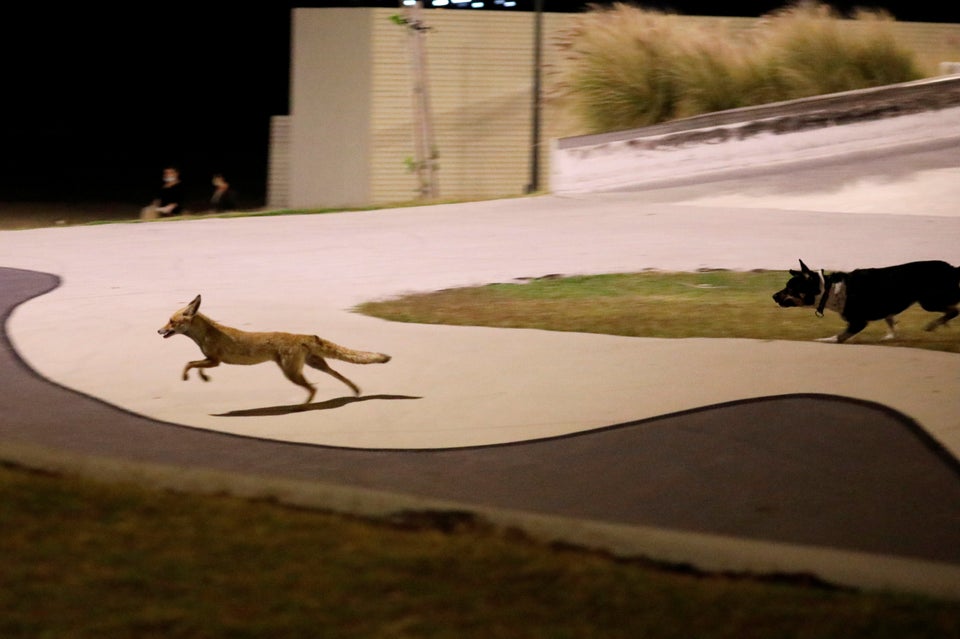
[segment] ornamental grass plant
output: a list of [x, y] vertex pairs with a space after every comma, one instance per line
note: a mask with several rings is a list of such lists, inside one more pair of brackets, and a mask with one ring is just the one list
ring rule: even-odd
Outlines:
[[847, 18], [824, 3], [802, 2], [764, 16], [748, 28], [737, 28], [734, 22], [709, 23], [620, 3], [607, 7], [597, 7], [577, 17], [557, 41], [563, 55], [551, 74], [551, 99], [574, 120], [584, 132], [593, 133], [647, 126], [678, 118], [715, 111], [914, 80], [922, 76], [914, 54], [897, 42], [892, 27], [894, 19], [886, 13], [858, 10]]
[[784, 93], [780, 98], [788, 99], [877, 86], [918, 79], [921, 75], [911, 53], [898, 44], [891, 28], [893, 20], [887, 13], [864, 10], [855, 11], [852, 18], [845, 19], [827, 5], [801, 4], [771, 15], [763, 22], [758, 34], [757, 48], [770, 66], [777, 70]]

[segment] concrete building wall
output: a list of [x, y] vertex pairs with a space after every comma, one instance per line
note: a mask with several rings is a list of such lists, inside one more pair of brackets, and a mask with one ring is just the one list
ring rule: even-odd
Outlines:
[[[414, 157], [412, 73], [407, 29], [390, 20], [400, 9], [298, 9], [294, 11], [291, 75], [291, 95], [289, 205], [294, 208], [375, 204], [409, 201], [417, 196], [417, 181], [409, 166]], [[422, 10], [423, 21], [430, 27], [427, 38], [428, 73], [436, 144], [439, 155], [439, 190], [441, 199], [485, 198], [523, 193], [528, 184], [531, 145], [533, 13]], [[540, 156], [546, 162], [549, 146], [544, 142]], [[549, 173], [545, 167], [540, 171], [541, 179]], [[549, 14], [544, 24], [555, 21]]]
[[371, 151], [372, 53], [373, 11], [352, 9], [294, 9], [292, 35], [289, 207], [364, 205], [371, 201], [370, 162]]
[[[422, 11], [422, 15], [430, 29], [427, 35], [427, 66], [435, 141], [439, 157], [439, 191], [442, 198], [493, 197], [522, 191], [527, 181], [527, 161], [524, 149], [530, 137], [533, 22], [530, 13], [447, 11]], [[373, 134], [373, 199], [380, 202], [409, 200], [416, 195], [416, 177], [406, 168], [413, 155], [413, 103], [408, 30], [389, 21], [392, 10], [377, 10], [373, 40], [375, 95], [371, 123]]]
[[[293, 16], [287, 205], [295, 208], [375, 205], [415, 200], [418, 182], [408, 166], [414, 158], [414, 118], [411, 68], [407, 29], [391, 20], [401, 9], [353, 9], [296, 9]], [[423, 9], [420, 17], [430, 29], [426, 38], [429, 85], [439, 164], [439, 195], [444, 200], [500, 197], [523, 194], [530, 180], [534, 14], [526, 12], [460, 11]], [[923, 70], [933, 76], [943, 60], [960, 60], [960, 25], [896, 23], [894, 27], [903, 44], [915, 51]], [[543, 107], [539, 181], [542, 188], [549, 188], [550, 139], [583, 134], [548, 100]], [[562, 60], [556, 36], [574, 20], [576, 15], [546, 13], [543, 17], [544, 89], [549, 92], [549, 71]], [[690, 22], [746, 30], [757, 23], [752, 18], [689, 17]]]
[[270, 124], [270, 137], [268, 167], [268, 176], [266, 206], [273, 209], [288, 208], [290, 200], [290, 176], [291, 172], [290, 161], [292, 154], [290, 148], [291, 141], [290, 134], [290, 116], [272, 116]]

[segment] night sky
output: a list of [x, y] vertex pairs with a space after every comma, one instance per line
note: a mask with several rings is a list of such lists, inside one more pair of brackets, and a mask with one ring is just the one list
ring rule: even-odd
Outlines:
[[[192, 197], [206, 198], [212, 172], [226, 172], [240, 192], [242, 207], [262, 206], [265, 193], [269, 117], [288, 114], [290, 8], [330, 6], [398, 6], [398, 2], [313, 2], [254, 1], [246, 3], [132, 3], [103, 7], [86, 4], [4, 7], [0, 23], [0, 50], [3, 74], [0, 113], [0, 202], [116, 201], [146, 204], [158, 186], [161, 169], [168, 164], [180, 165]], [[646, 2], [642, 6], [688, 14], [757, 16], [784, 5], [780, 2]], [[883, 2], [899, 21], [960, 22], [960, 5], [940, 2]], [[581, 11], [586, 2], [544, 0], [545, 11]], [[532, 10], [535, 0], [518, 0], [516, 11]], [[842, 10], [859, 3], [831, 3]]]

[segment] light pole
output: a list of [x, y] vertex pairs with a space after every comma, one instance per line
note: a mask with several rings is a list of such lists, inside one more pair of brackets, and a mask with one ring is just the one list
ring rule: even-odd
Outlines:
[[531, 138], [530, 179], [526, 189], [527, 193], [533, 193], [539, 190], [539, 159], [542, 97], [541, 99], [542, 45], [542, 18], [543, 0], [534, 0], [534, 46], [533, 79]]

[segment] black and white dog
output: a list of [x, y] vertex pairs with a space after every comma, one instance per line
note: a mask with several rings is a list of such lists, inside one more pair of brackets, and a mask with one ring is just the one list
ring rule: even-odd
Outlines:
[[882, 268], [871, 268], [825, 274], [823, 270], [813, 271], [800, 260], [801, 271], [790, 270], [791, 278], [783, 289], [773, 295], [774, 301], [781, 307], [817, 307], [817, 316], [822, 316], [824, 308], [838, 312], [847, 323], [846, 329], [838, 335], [817, 341], [841, 343], [863, 330], [870, 321], [884, 319], [890, 328], [884, 339], [894, 339], [895, 316], [917, 302], [924, 310], [944, 314], [926, 325], [926, 330], [932, 331], [960, 314], [960, 269], [942, 261], [920, 261]]

